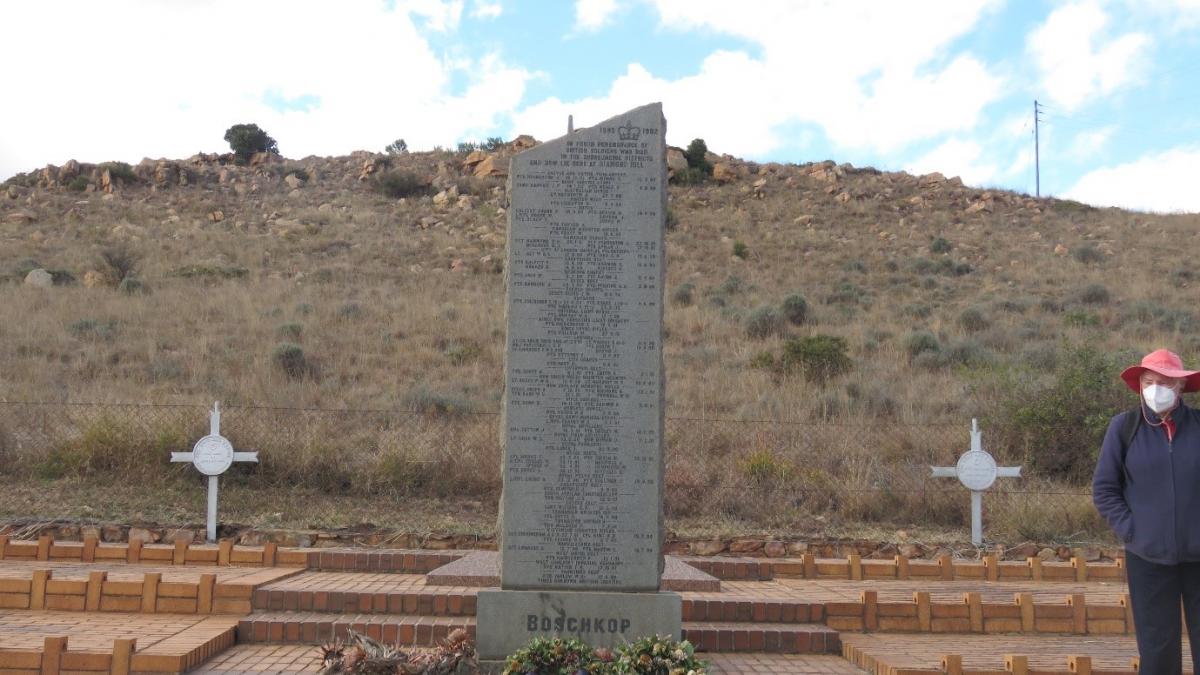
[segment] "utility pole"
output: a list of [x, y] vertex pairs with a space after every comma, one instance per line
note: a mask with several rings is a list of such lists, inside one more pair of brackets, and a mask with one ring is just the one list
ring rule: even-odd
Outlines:
[[1034, 103], [1035, 151], [1035, 196], [1040, 198], [1040, 163], [1039, 130], [1040, 112], [1041, 106], [1035, 98]]

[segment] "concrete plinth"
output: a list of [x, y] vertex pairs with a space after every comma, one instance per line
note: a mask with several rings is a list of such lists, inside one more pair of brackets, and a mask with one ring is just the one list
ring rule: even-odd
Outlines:
[[477, 612], [477, 647], [480, 660], [500, 660], [524, 646], [535, 637], [576, 637], [594, 647], [616, 647], [650, 635], [668, 636], [677, 641], [681, 636], [681, 597], [674, 593], [617, 593], [603, 592], [481, 590], [478, 595]]

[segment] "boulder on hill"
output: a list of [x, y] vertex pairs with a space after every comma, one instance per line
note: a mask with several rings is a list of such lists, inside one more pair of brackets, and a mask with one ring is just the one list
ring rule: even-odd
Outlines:
[[488, 158], [488, 154], [481, 150], [475, 150], [468, 154], [461, 164], [462, 169], [469, 171], [473, 171], [476, 166]]
[[503, 177], [507, 176], [507, 172], [506, 168], [502, 168], [495, 155], [490, 155], [476, 165], [474, 169], [473, 174], [478, 177]]
[[508, 144], [509, 151], [515, 152], [520, 152], [537, 146], [539, 143], [536, 139], [529, 135], [520, 135]]
[[37, 288], [49, 288], [53, 286], [53, 276], [45, 269], [38, 268], [29, 271], [22, 282], [26, 286]]
[[667, 150], [666, 161], [668, 169], [668, 177], [674, 176], [677, 171], [682, 171], [688, 168], [687, 160], [684, 154], [683, 149], [671, 146], [668, 146]]

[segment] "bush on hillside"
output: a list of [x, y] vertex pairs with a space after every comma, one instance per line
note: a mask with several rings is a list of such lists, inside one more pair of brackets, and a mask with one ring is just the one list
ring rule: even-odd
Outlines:
[[1092, 346], [1075, 346], [1066, 348], [1049, 378], [1011, 386], [993, 421], [998, 447], [1005, 449], [1011, 459], [1021, 461], [1039, 476], [1066, 480], [1083, 486], [1091, 477], [1102, 439], [1112, 415], [1137, 405], [1136, 397], [1117, 376], [1123, 367], [1137, 359], [1136, 355], [1106, 352]]
[[398, 199], [427, 193], [430, 189], [419, 176], [413, 172], [396, 170], [379, 174], [375, 179], [373, 185], [374, 190], [389, 197]]
[[408, 152], [408, 147], [406, 142], [404, 139], [400, 138], [387, 145], [385, 148], [385, 152], [390, 155], [404, 154]]
[[851, 360], [847, 353], [848, 346], [845, 339], [837, 336], [818, 334], [812, 336], [790, 339], [785, 343], [780, 361], [781, 368], [786, 372], [800, 370], [805, 378], [815, 383], [822, 384], [849, 371], [852, 365]]
[[794, 294], [785, 298], [781, 304], [781, 310], [786, 320], [793, 325], [802, 325], [808, 320], [808, 305], [806, 300], [801, 294]]
[[784, 333], [784, 317], [773, 307], [765, 305], [754, 309], [746, 320], [746, 330], [749, 337], [753, 339], [762, 339]]
[[262, 152], [278, 153], [278, 147], [276, 141], [269, 135], [255, 124], [236, 124], [227, 129], [224, 136], [224, 140], [229, 143], [237, 161], [242, 162], [248, 161], [252, 155]]
[[293, 343], [284, 342], [277, 345], [272, 354], [272, 361], [289, 377], [295, 379], [303, 378], [310, 370], [307, 358], [302, 347]]
[[698, 171], [705, 175], [711, 175], [713, 171], [713, 166], [707, 159], [708, 150], [705, 141], [699, 138], [695, 138], [684, 152], [684, 156], [687, 161], [689, 169], [693, 169]]

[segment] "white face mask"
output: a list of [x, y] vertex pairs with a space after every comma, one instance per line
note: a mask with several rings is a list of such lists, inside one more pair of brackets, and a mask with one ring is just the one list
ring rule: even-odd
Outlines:
[[1151, 384], [1143, 389], [1142, 393], [1144, 401], [1148, 407], [1156, 413], [1162, 413], [1172, 408], [1175, 404], [1177, 396], [1173, 389], [1156, 384]]

